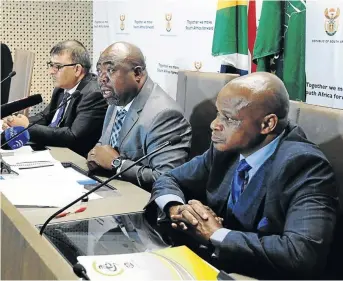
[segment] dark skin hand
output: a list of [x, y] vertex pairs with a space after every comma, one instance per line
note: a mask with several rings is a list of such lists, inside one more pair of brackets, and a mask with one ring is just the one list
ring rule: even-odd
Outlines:
[[207, 206], [203, 205], [200, 201], [196, 200], [191, 200], [185, 205], [177, 205], [171, 206], [169, 210], [170, 216], [174, 223], [172, 223], [172, 227], [176, 229], [179, 228], [185, 231], [189, 230], [191, 231], [195, 231], [196, 234], [207, 240], [209, 240], [213, 233], [217, 230], [223, 227], [222, 224], [223, 219], [219, 217], [214, 213], [212, 209]]
[[101, 146], [95, 146], [89, 153], [87, 159], [87, 165], [90, 171], [97, 169], [99, 167], [109, 170], [113, 169], [112, 168], [112, 164], [111, 166], [112, 161], [120, 156], [120, 154], [113, 148], [109, 145], [105, 145]]

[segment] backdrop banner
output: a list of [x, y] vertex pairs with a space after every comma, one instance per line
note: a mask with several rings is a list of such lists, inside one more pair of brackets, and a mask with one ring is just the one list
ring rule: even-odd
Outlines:
[[150, 76], [156, 82], [172, 97], [176, 98], [177, 76], [178, 69], [208, 72], [219, 72], [221, 63], [219, 59], [212, 57], [211, 52], [217, 4], [215, 0], [185, 0], [181, 1], [157, 0], [98, 1], [93, 0], [93, 70], [101, 52], [108, 46], [117, 41], [125, 41], [138, 45], [146, 57], [147, 69]]
[[306, 103], [337, 108], [343, 108], [343, 18], [343, 0], [326, 0], [324, 1], [307, 1], [306, 26]]

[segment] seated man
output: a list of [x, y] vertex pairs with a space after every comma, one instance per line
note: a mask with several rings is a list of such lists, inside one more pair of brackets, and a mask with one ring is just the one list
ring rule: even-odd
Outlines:
[[[50, 103], [42, 112], [32, 117], [28, 118], [23, 115], [12, 116], [5, 118], [3, 128], [5, 129], [9, 126], [23, 126], [25, 127], [41, 118], [38, 124], [29, 129], [30, 137], [31, 141], [43, 146], [54, 146], [67, 147], [85, 157], [89, 151], [97, 142], [101, 134], [101, 130], [106, 112], [107, 105], [100, 92], [96, 77], [94, 74], [89, 73], [91, 66], [89, 55], [84, 46], [80, 42], [73, 40], [58, 43], [58, 44], [51, 49], [50, 53], [52, 61], [48, 62], [49, 72], [52, 77], [55, 86]], [[67, 100], [76, 90], [80, 91], [81, 95], [71, 100], [54, 113], [50, 113]]]
[[148, 219], [156, 218], [156, 212], [163, 210], [163, 214], [171, 218], [172, 227], [178, 229], [185, 238], [200, 238], [208, 243], [209, 260], [223, 270], [247, 275], [256, 278], [266, 279], [317, 278], [324, 270], [334, 231], [338, 204], [336, 186], [333, 171], [327, 159], [317, 146], [308, 141], [300, 127], [288, 123], [289, 99], [287, 91], [281, 80], [274, 75], [267, 73], [255, 73], [232, 80], [221, 90], [217, 98], [216, 105], [218, 111], [216, 119], [211, 123], [212, 135], [212, 143], [209, 149], [202, 155], [158, 178], [153, 187], [151, 198], [146, 210]]
[[101, 55], [97, 64], [98, 79], [102, 93], [109, 105], [105, 119], [102, 136], [98, 145], [91, 150], [88, 156], [88, 165], [90, 170], [95, 170], [99, 168], [109, 171], [114, 174], [126, 168], [136, 160], [149, 153], [174, 136], [183, 135], [180, 143], [166, 147], [122, 174], [122, 179], [134, 183], [150, 191], [153, 183], [159, 175], [176, 167], [186, 162], [190, 151], [191, 129], [189, 123], [184, 117], [181, 109], [172, 98], [167, 95], [160, 86], [154, 83], [148, 75], [143, 54], [139, 48], [126, 42], [118, 42], [109, 46]]

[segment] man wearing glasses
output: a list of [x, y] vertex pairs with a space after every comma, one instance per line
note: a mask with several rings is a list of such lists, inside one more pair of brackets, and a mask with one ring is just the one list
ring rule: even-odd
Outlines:
[[[88, 151], [95, 145], [101, 135], [101, 131], [107, 107], [106, 101], [102, 97], [95, 75], [89, 73], [91, 66], [89, 55], [84, 46], [79, 42], [75, 40], [68, 40], [57, 44], [50, 51], [51, 58], [47, 65], [55, 87], [53, 91], [51, 100], [48, 106], [40, 113], [27, 119], [24, 115], [11, 116], [5, 119], [3, 130], [8, 126], [22, 126], [26, 127], [31, 123], [43, 117], [44, 117], [39, 123], [29, 129], [30, 136], [30, 140], [40, 145], [67, 147], [79, 154], [83, 156], [87, 155]], [[72, 96], [75, 91], [80, 91], [81, 95], [74, 98]], [[51, 112], [60, 106], [62, 106], [54, 113]]]
[[88, 166], [90, 170], [106, 170], [114, 174], [126, 168], [138, 159], [152, 151], [175, 135], [183, 135], [181, 142], [175, 145], [171, 145], [149, 157], [123, 174], [121, 179], [129, 181], [147, 190], [151, 189], [153, 183], [159, 175], [172, 169], [182, 164], [187, 160], [190, 148], [191, 130], [189, 123], [184, 117], [181, 109], [172, 98], [167, 95], [160, 86], [153, 82], [147, 73], [144, 56], [139, 48], [127, 42], [118, 42], [109, 46], [101, 55], [97, 64], [98, 78], [102, 93], [109, 105], [105, 119], [102, 136], [98, 145], [93, 148], [88, 155]]

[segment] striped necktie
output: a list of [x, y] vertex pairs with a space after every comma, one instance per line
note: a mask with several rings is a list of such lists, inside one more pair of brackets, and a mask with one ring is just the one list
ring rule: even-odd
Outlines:
[[247, 163], [245, 159], [242, 159], [239, 163], [239, 164], [234, 174], [233, 180], [232, 183], [232, 196], [233, 204], [235, 204], [238, 200], [244, 189], [245, 181], [245, 173], [249, 171], [252, 167]]
[[120, 131], [122, 127], [126, 113], [128, 112], [124, 109], [124, 108], [118, 111], [117, 112], [116, 117], [113, 128], [112, 127], [112, 132], [110, 140], [110, 144], [113, 148], [117, 146], [117, 144], [119, 137]]

